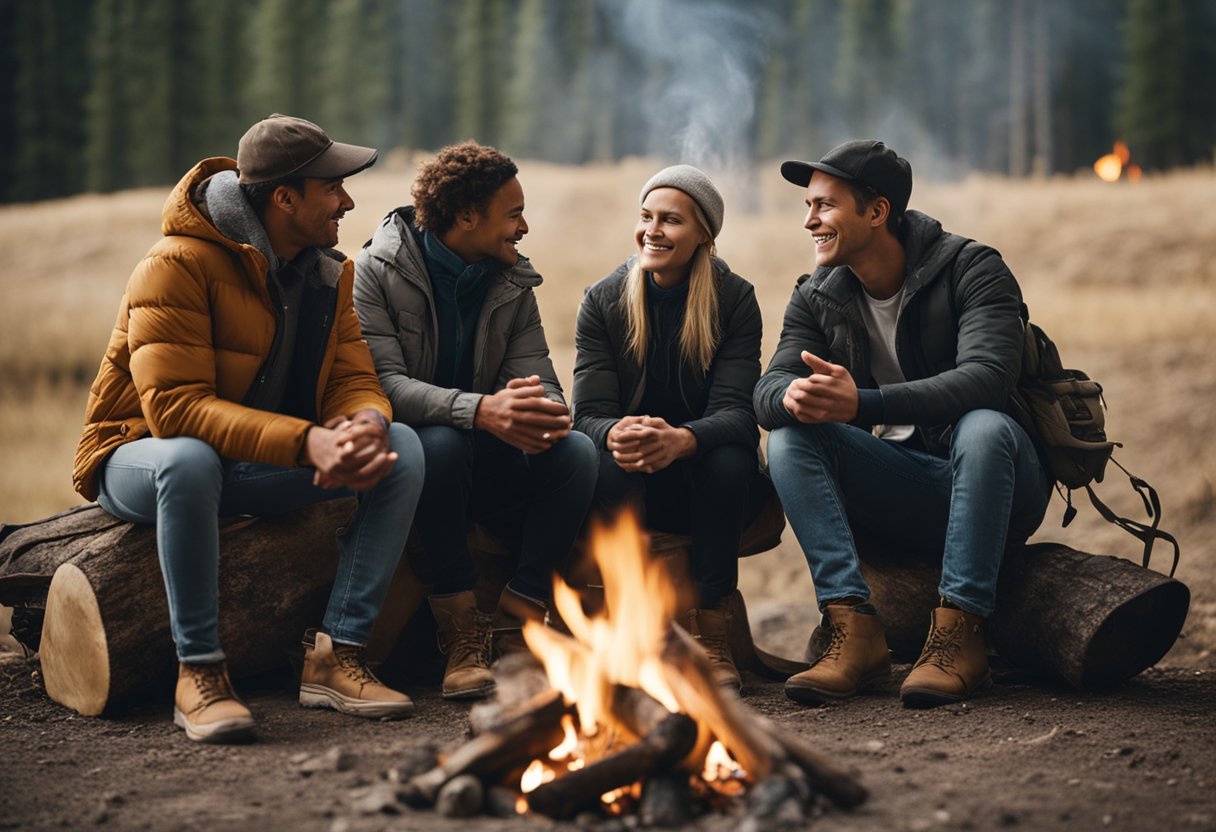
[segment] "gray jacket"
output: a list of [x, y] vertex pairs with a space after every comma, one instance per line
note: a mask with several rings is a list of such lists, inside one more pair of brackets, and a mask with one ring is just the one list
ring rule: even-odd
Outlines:
[[549, 399], [566, 404], [551, 361], [533, 289], [543, 281], [523, 256], [513, 267], [502, 270], [488, 289], [478, 321], [474, 345], [474, 390], [466, 391], [433, 385], [438, 346], [438, 326], [431, 283], [415, 233], [413, 207], [405, 207], [389, 213], [356, 259], [354, 289], [355, 307], [384, 390], [392, 404], [394, 420], [412, 425], [444, 425], [471, 430], [481, 396], [503, 389], [511, 378], [538, 375]]
[[799, 356], [803, 349], [848, 368], [859, 389], [860, 411], [855, 424], [867, 428], [876, 423], [916, 425], [928, 451], [940, 455], [946, 453], [953, 424], [966, 413], [979, 408], [1004, 411], [1020, 372], [1022, 349], [1021, 293], [1018, 284], [996, 250], [943, 230], [939, 222], [921, 212], [908, 211], [901, 235], [906, 251], [905, 289], [896, 330], [896, 351], [906, 382], [878, 387], [870, 374], [870, 341], [859, 308], [862, 286], [848, 267], [822, 268], [800, 278], [785, 312], [781, 336], [771, 363], [754, 390], [754, 402], [759, 425], [769, 430], [796, 422], [783, 405], [784, 393], [793, 380], [810, 372]]

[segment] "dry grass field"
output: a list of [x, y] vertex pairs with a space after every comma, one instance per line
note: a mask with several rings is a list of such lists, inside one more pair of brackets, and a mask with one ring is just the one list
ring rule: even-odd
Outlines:
[[[1183, 541], [1183, 559], [1178, 574], [1195, 592], [1187, 636], [1171, 657], [1186, 663], [1205, 660], [1216, 645], [1216, 523], [1213, 519], [1216, 442], [1209, 415], [1216, 400], [1216, 199], [1216, 175], [1209, 170], [1148, 177], [1139, 183], [1105, 184], [1087, 177], [1034, 181], [975, 178], [951, 184], [917, 183], [911, 206], [936, 216], [950, 230], [985, 241], [1000, 249], [1022, 285], [1033, 316], [1058, 341], [1067, 364], [1084, 368], [1105, 384], [1109, 433], [1127, 445], [1117, 458], [1158, 487], [1166, 509], [1164, 524]], [[87, 386], [95, 373], [129, 270], [158, 236], [160, 212], [167, 188], [0, 207], [0, 249], [5, 252], [0, 291], [0, 521], [26, 522], [80, 502], [71, 488], [70, 472]], [[520, 246], [546, 278], [538, 294], [556, 367], [567, 383], [573, 369], [574, 316], [584, 287], [611, 270], [631, 252], [637, 190], [657, 164], [635, 159], [618, 165], [574, 168], [527, 162], [520, 164], [531, 232]], [[814, 263], [810, 240], [802, 229], [802, 195], [768, 164], [747, 175], [720, 180], [728, 208], [718, 253], [756, 286], [766, 322], [764, 359], [771, 353], [794, 279]], [[341, 248], [353, 255], [386, 212], [406, 201], [414, 162], [398, 156], [348, 182], [358, 208], [343, 221]], [[809, 597], [811, 583], [789, 532], [780, 552], [751, 559], [744, 567], [744, 586], [751, 599]], [[1135, 556], [1135, 541], [1099, 520], [1086, 505], [1070, 530], [1060, 530], [1058, 504], [1039, 537], [1062, 540], [1087, 551]], [[1114, 470], [1103, 493], [1118, 510], [1134, 512], [1139, 503]]]

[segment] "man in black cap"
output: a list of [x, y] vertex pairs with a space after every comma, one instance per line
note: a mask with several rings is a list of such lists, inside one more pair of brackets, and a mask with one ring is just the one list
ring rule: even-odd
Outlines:
[[276, 114], [252, 126], [240, 141], [237, 159], [215, 158], [198, 163], [178, 184], [163, 209], [164, 237], [138, 265], [128, 284], [105, 356], [91, 391], [74, 473], [76, 490], [121, 519], [155, 525], [179, 667], [174, 720], [195, 741], [225, 743], [251, 740], [255, 721], [232, 689], [218, 635], [218, 517], [237, 514], [274, 515], [324, 500], [358, 494], [358, 512], [339, 537], [339, 567], [321, 630], [306, 633], [300, 704], [371, 718], [402, 716], [413, 707], [408, 697], [381, 684], [366, 666], [362, 653], [396, 568], [422, 488], [422, 447], [410, 427], [388, 423], [391, 409], [382, 391], [352, 303], [353, 263], [335, 250], [339, 220], [354, 207], [342, 180], [375, 163], [376, 150], [334, 142], [315, 123]]
[[786, 681], [787, 696], [813, 705], [847, 697], [890, 678], [891, 664], [882, 626], [859, 568], [854, 529], [874, 537], [896, 552], [926, 550], [942, 555], [941, 604], [932, 611], [929, 635], [919, 659], [901, 687], [901, 699], [912, 708], [959, 702], [990, 680], [982, 625], [994, 608], [997, 575], [1008, 540], [1025, 540], [1041, 522], [1052, 488], [1028, 434], [1004, 411], [1020, 371], [1022, 332], [1020, 288], [995, 249], [944, 231], [936, 219], [906, 209], [913, 185], [910, 164], [879, 141], [850, 141], [833, 149], [817, 163], [786, 161], [780, 169], [785, 179], [806, 189], [806, 227], [815, 243], [817, 269], [799, 279], [786, 311], [777, 352], [753, 393], [758, 422], [771, 432], [768, 447], [771, 475], [811, 570], [818, 601], [832, 637], [816, 664]]

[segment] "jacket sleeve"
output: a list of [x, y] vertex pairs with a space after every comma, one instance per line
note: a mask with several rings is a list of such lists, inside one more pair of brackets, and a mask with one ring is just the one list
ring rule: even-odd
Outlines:
[[132, 275], [128, 290], [128, 344], [131, 376], [152, 435], [163, 438], [186, 436], [206, 441], [224, 458], [289, 467], [294, 466], [310, 422], [296, 417], [255, 409], [216, 396], [216, 356], [212, 338], [213, 316], [210, 288], [204, 263], [192, 252], [173, 255], [153, 254], [143, 260]]
[[802, 351], [808, 351], [830, 361], [827, 338], [809, 306], [804, 289], [809, 281], [806, 274], [798, 282], [784, 314], [782, 329], [777, 347], [767, 369], [756, 385], [753, 400], [757, 419], [760, 426], [770, 431], [785, 425], [795, 424], [796, 420], [783, 405], [784, 395], [791, 382], [798, 378], [805, 378], [811, 372], [800, 356]]
[[363, 338], [352, 298], [352, 262], [347, 260], [339, 286], [335, 322], [336, 348], [318, 412], [323, 423], [337, 416], [349, 416], [363, 409], [373, 409], [391, 421], [392, 410], [378, 380], [368, 346]]
[[957, 271], [945, 277], [954, 281], [952, 294], [958, 329], [955, 367], [923, 379], [882, 387], [884, 419], [887, 423], [928, 425], [951, 424], [973, 409], [1004, 410], [1020, 372], [1023, 337], [1021, 317], [1021, 295], [1015, 279], [997, 252], [983, 246], [978, 254], [956, 267]]
[[601, 298], [597, 292], [587, 291], [579, 308], [576, 323], [576, 356], [573, 387], [573, 416], [575, 429], [589, 436], [598, 448], [604, 449], [608, 431], [625, 415], [621, 403], [620, 382], [617, 366], [622, 357], [613, 352], [600, 304]]
[[551, 360], [536, 298], [533, 290], [527, 290], [522, 295], [518, 304], [497, 379], [496, 390], [503, 389], [511, 379], [537, 375], [546, 391], [546, 397], [561, 404], [566, 404], [562, 388], [558, 380]]
[[760, 375], [760, 355], [762, 335], [762, 318], [753, 287], [748, 284], [744, 293], [735, 303], [713, 363], [713, 376], [704, 417], [683, 424], [697, 436], [698, 453], [723, 444], [735, 443], [758, 447], [759, 437], [753, 404], [753, 392]]
[[398, 313], [390, 301], [388, 287], [391, 269], [385, 262], [371, 256], [364, 249], [355, 262], [354, 305], [383, 389], [391, 405], [393, 420], [411, 425], [446, 425], [463, 429], [472, 429], [480, 394], [436, 386], [410, 376], [394, 321]]

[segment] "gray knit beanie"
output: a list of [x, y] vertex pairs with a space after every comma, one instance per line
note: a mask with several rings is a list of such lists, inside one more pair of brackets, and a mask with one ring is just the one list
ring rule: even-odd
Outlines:
[[717, 238], [723, 224], [724, 204], [721, 194], [706, 174], [698, 168], [685, 164], [680, 164], [665, 168], [654, 175], [642, 188], [638, 202], [642, 203], [650, 192], [661, 187], [672, 187], [682, 191], [694, 200], [706, 217], [712, 237]]

